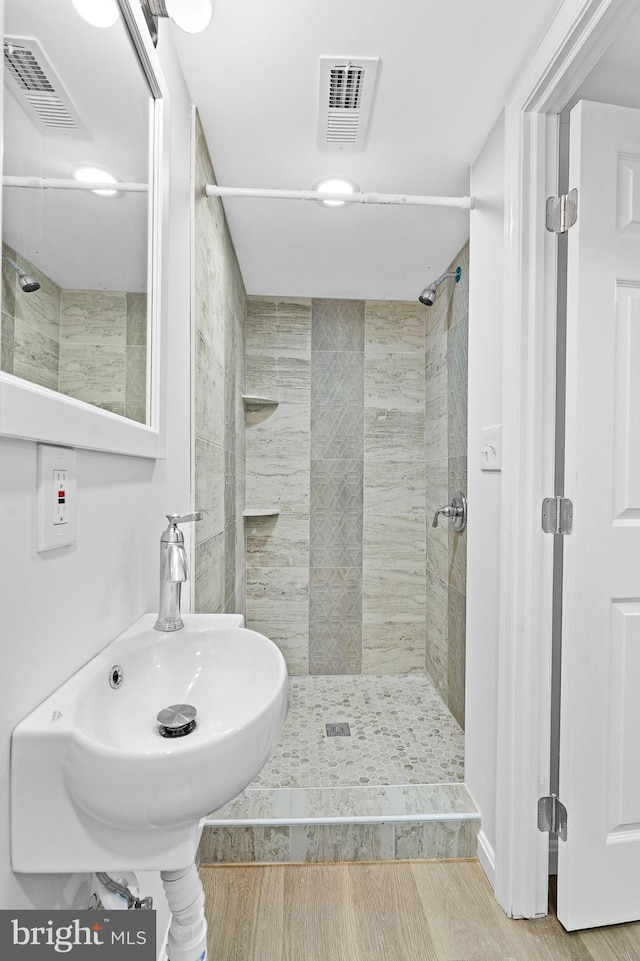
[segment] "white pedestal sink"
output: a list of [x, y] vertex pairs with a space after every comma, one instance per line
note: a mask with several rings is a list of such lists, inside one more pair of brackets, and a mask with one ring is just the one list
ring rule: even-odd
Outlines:
[[[155, 615], [147, 614], [90, 661], [16, 727], [12, 740], [11, 773], [12, 866], [15, 872], [56, 872], [178, 869], [193, 862], [199, 840], [201, 819], [236, 795], [257, 775], [275, 747], [286, 714], [287, 676], [283, 655], [267, 637], [244, 628], [228, 626], [230, 615], [184, 615], [185, 629], [167, 635], [153, 630]], [[156, 719], [160, 710], [180, 703], [196, 707], [196, 729], [181, 737], [163, 737]]]

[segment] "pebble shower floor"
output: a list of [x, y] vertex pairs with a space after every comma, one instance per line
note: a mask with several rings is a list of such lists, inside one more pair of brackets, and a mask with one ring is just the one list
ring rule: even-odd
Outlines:
[[[249, 788], [260, 789], [339, 787], [361, 787], [369, 785], [404, 785], [460, 782], [464, 781], [464, 734], [427, 677], [419, 675], [361, 675], [318, 676], [293, 676], [289, 678], [289, 710], [281, 738], [270, 760]], [[326, 724], [348, 722], [351, 736], [327, 736]]]

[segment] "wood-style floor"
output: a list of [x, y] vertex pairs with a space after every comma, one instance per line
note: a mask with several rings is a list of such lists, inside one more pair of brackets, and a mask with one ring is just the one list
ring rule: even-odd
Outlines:
[[567, 934], [554, 916], [532, 921], [509, 920], [496, 903], [479, 864], [473, 861], [360, 862], [359, 863], [201, 866], [209, 930], [209, 961], [447, 961], [640, 961], [640, 923]]

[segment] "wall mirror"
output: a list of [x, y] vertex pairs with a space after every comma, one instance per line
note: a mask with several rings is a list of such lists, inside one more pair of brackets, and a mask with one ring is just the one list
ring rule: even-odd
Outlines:
[[159, 416], [160, 265], [164, 82], [138, 0], [58, 0], [6, 0], [4, 34], [4, 150], [2, 200], [2, 326], [0, 338], [0, 434], [145, 456], [163, 456]]

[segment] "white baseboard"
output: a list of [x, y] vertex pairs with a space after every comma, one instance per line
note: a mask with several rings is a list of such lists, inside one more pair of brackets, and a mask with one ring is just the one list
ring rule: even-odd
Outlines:
[[495, 852], [482, 829], [478, 832], [477, 841], [477, 855], [481, 866], [492, 888], [495, 889]]

